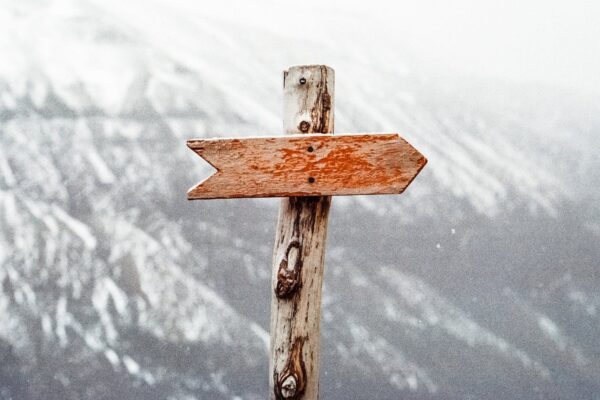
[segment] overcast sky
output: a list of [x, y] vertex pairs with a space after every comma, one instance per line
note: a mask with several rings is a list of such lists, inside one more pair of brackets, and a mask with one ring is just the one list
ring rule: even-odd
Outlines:
[[[378, 53], [383, 49], [395, 49], [394, 45], [397, 41], [399, 51], [409, 50], [429, 66], [510, 80], [535, 82], [600, 94], [600, 0], [412, 0], [304, 0], [300, 1], [278, 0], [222, 0], [216, 1], [174, 0], [90, 0], [128, 20], [141, 18], [152, 9], [175, 15], [175, 20], [209, 17], [228, 23], [250, 27], [289, 39], [313, 40], [317, 45], [325, 43], [343, 47], [343, 52], [369, 48], [372, 43], [383, 41], [388, 45], [371, 47]], [[304, 45], [295, 48], [292, 40], [287, 50], [299, 60], [309, 60], [305, 63], [324, 63], [328, 61], [313, 57]], [[147, 19], [139, 22], [146, 30], [149, 23]], [[256, 56], [269, 57], [267, 48], [264, 53]], [[376, 58], [385, 60], [385, 55], [375, 54]], [[165, 26], [163, 34], [170, 34], [169, 28]], [[155, 29], [160, 29], [161, 23], [157, 20]]]
[[[391, 35], [405, 44], [423, 58], [437, 64], [484, 76], [491, 76], [514, 80], [533, 81], [600, 93], [600, 1], [571, 0], [567, 1], [551, 0], [454, 0], [450, 1], [436, 0], [405, 1], [375, 0], [325, 0], [282, 1], [266, 0], [256, 1], [228, 0], [216, 2], [202, 2], [202, 12], [227, 19], [236, 18], [242, 23], [252, 24], [277, 33], [301, 37], [316, 37], [333, 28], [337, 30], [348, 28], [349, 38], [363, 37], [367, 40], [380, 40]], [[188, 1], [178, 0], [183, 8]]]

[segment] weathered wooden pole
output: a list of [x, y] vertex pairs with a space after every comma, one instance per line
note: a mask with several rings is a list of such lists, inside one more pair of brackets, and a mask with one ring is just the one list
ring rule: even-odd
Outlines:
[[293, 67], [284, 72], [284, 128], [286, 137], [192, 139], [187, 141], [187, 146], [216, 169], [214, 174], [189, 189], [187, 194], [189, 200], [264, 197], [283, 197], [279, 215], [273, 259], [271, 322], [270, 399], [314, 400], [319, 396], [319, 356], [321, 299], [328, 214], [332, 195], [383, 194], [402, 193], [426, 164], [426, 158], [396, 133], [376, 134], [333, 135], [334, 125], [334, 71], [327, 66], [313, 65]]
[[[282, 199], [279, 215], [273, 259], [271, 317], [270, 399], [317, 399], [319, 390], [319, 368], [321, 299], [328, 217], [331, 197], [292, 197]], [[284, 72], [283, 121], [285, 134], [334, 133], [334, 71], [326, 65], [294, 66]], [[306, 177], [309, 183], [315, 183], [315, 177]], [[306, 152], [314, 152], [313, 147], [307, 147]]]

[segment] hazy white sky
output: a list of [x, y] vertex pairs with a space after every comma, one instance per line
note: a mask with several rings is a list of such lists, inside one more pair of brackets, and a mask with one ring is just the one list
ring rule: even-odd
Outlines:
[[[314, 40], [315, 48], [325, 44], [338, 46], [345, 52], [372, 51], [364, 57], [386, 63], [386, 55], [381, 51], [409, 50], [427, 65], [439, 69], [457, 70], [485, 77], [489, 76], [509, 80], [535, 82], [600, 94], [600, 0], [394, 0], [304, 0], [300, 1], [278, 0], [222, 0], [214, 1], [180, 0], [90, 0], [128, 20], [136, 20], [145, 29], [162, 29], [161, 35], [172, 35], [167, 23], [161, 28], [160, 18], [145, 18], [152, 10], [160, 16], [170, 14], [175, 21], [207, 17], [223, 22], [224, 30], [230, 24], [269, 32], [270, 37], [283, 37], [287, 53], [295, 55], [294, 62], [313, 63], [328, 62], [308, 50], [306, 44]], [[304, 45], [294, 48], [294, 38]], [[256, 56], [268, 57], [268, 49]], [[390, 62], [399, 58], [389, 57]], [[235, 33], [230, 39], [236, 41]]]
[[[600, 1], [596, 0], [493, 0], [422, 0], [418, 1], [364, 0], [320, 0], [286, 1], [264, 0], [255, 1], [223, 0], [216, 2], [203, 2], [201, 11], [226, 19], [237, 18], [243, 23], [253, 24], [274, 32], [301, 37], [315, 37], [334, 29], [347, 30], [349, 38], [356, 40], [359, 36], [366, 40], [382, 40], [391, 36], [408, 46], [420, 56], [442, 66], [451, 67], [485, 76], [492, 76], [516, 80], [535, 81], [600, 93]], [[182, 7], [191, 6], [187, 0], [177, 0], [171, 4], [180, 3]]]
[[403, 2], [398, 3], [393, 14], [406, 14], [402, 22], [408, 36], [428, 44], [424, 48], [432, 49], [429, 56], [451, 66], [482, 74], [487, 74], [514, 79], [536, 80], [600, 92], [600, 1], [514, 0], [492, 1], [472, 0], [444, 1], [426, 0], [412, 3], [405, 8]]

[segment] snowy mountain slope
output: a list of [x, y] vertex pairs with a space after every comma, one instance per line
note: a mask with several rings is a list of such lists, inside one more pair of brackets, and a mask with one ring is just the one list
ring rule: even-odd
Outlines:
[[[140, 4], [26, 1], [3, 3], [0, 12], [0, 53], [12, 61], [0, 63], [0, 357], [14, 367], [11, 373], [0, 370], [0, 396], [19, 398], [263, 398], [266, 381], [270, 256], [277, 201], [260, 200], [187, 203], [184, 191], [210, 170], [183, 145], [188, 137], [279, 132], [280, 72], [316, 42], [299, 42], [296, 55], [284, 38], [259, 28], [153, 2], [140, 14]], [[338, 47], [332, 35], [317, 52], [336, 69], [336, 131], [399, 131], [429, 158], [428, 167], [403, 196], [335, 198], [331, 222], [323, 321], [323, 398], [395, 398], [399, 396], [419, 398], [589, 398], [600, 389], [598, 294], [599, 228], [597, 159], [591, 150], [598, 147], [598, 100], [548, 88], [443, 76], [410, 60], [409, 54], [359, 41]]]
[[[263, 64], [285, 60], [286, 54], [277, 54], [278, 39], [270, 37], [272, 56], [267, 61], [251, 55], [259, 54], [265, 35], [200, 16], [186, 17], [165, 4], [133, 18], [137, 8], [120, 5], [110, 12], [88, 4], [81, 4], [73, 11], [71, 2], [58, 2], [64, 6], [30, 7], [24, 11], [26, 18], [4, 17], [8, 37], [14, 37], [13, 31], [22, 32], [35, 23], [35, 29], [27, 37], [6, 44], [4, 51], [18, 60], [23, 58], [21, 48], [28, 48], [27, 58], [2, 73], [13, 88], [2, 95], [14, 109], [19, 102], [30, 103], [41, 113], [58, 115], [72, 112], [127, 116], [137, 112], [147, 117], [158, 114], [164, 117], [187, 115], [210, 122], [210, 130], [195, 126], [184, 136], [203, 135], [272, 133], [279, 131], [279, 73], [275, 71], [268, 77]], [[399, 131], [421, 148], [434, 163], [431, 173], [437, 181], [456, 195], [469, 200], [483, 213], [494, 213], [513, 191], [521, 198], [528, 198], [533, 206], [551, 211], [558, 201], [569, 196], [569, 182], [574, 170], [587, 169], [592, 161], [573, 157], [561, 160], [559, 173], [554, 173], [554, 163], [539, 157], [539, 147], [548, 149], [554, 155], [568, 148], [579, 157], [584, 150], [577, 142], [572, 144], [569, 126], [578, 125], [577, 140], [598, 142], [592, 133], [595, 126], [592, 116], [598, 109], [598, 102], [589, 106], [587, 99], [570, 96], [561, 103], [558, 94], [540, 104], [549, 89], [532, 87], [539, 95], [524, 105], [524, 97], [532, 97], [531, 88], [508, 87], [498, 88], [461, 81], [453, 84], [410, 72], [400, 50], [390, 57], [399, 68], [376, 74], [370, 73], [371, 64], [359, 63], [338, 73], [337, 131]], [[347, 55], [342, 52], [336, 60], [334, 47], [325, 46], [322, 53], [345, 66]], [[487, 112], [470, 113], [483, 102], [490, 103]], [[562, 111], [563, 104], [569, 104], [575, 115]], [[475, 93], [469, 98], [464, 95], [464, 87]], [[199, 46], [196, 37], [210, 37]], [[451, 104], [442, 99], [449, 95], [454, 99]], [[13, 113], [9, 105], [2, 113]], [[154, 24], [159, 18], [164, 27]], [[61, 49], [69, 54], [57, 53]]]

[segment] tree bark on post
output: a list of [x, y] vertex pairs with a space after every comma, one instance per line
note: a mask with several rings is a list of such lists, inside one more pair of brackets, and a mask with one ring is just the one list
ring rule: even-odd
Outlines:
[[[279, 215], [273, 259], [271, 317], [270, 398], [278, 400], [317, 399], [319, 391], [319, 368], [321, 299], [328, 217], [331, 197], [294, 197], [282, 199]], [[325, 65], [293, 66], [284, 73], [283, 121], [285, 134], [320, 133], [334, 133], [334, 71]], [[306, 176], [308, 183], [315, 183], [315, 177]], [[309, 145], [305, 150], [312, 153], [315, 149]]]

